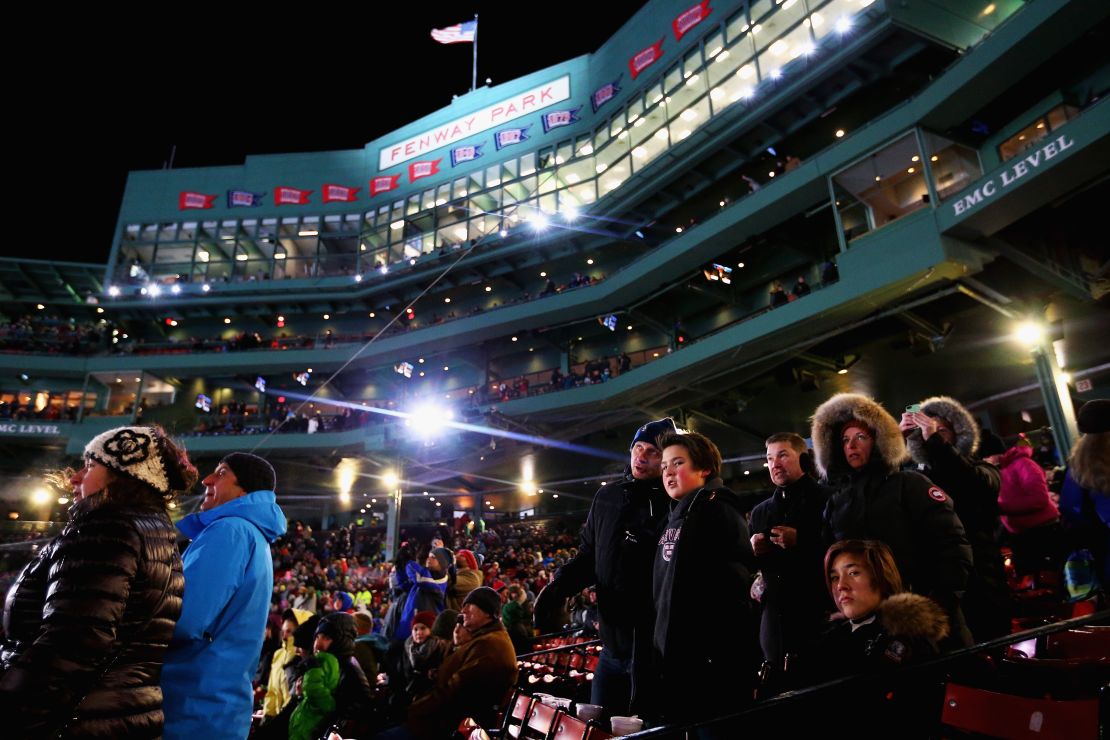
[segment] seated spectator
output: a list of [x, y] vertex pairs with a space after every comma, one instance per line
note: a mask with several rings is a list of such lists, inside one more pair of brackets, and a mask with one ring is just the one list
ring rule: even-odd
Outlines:
[[315, 654], [307, 660], [307, 669], [301, 680], [301, 700], [290, 718], [288, 740], [311, 740], [318, 737], [322, 723], [336, 709], [335, 694], [340, 678], [339, 663], [335, 656], [319, 647], [318, 638]]
[[400, 669], [400, 690], [410, 699], [421, 695], [431, 689], [432, 685], [431, 677], [442, 662], [447, 652], [448, 642], [432, 634], [432, 629], [437, 618], [432, 612], [424, 611], [416, 613], [413, 622], [410, 637], [405, 640]]
[[472, 717], [483, 727], [495, 726], [495, 709], [515, 683], [517, 675], [516, 657], [511, 641], [500, 620], [501, 599], [496, 592], [486, 586], [473, 590], [467, 597], [462, 610], [463, 626], [471, 635], [471, 640], [460, 645], [444, 661], [437, 672], [431, 690], [416, 700], [410, 707], [405, 728], [415, 738], [440, 738], [450, 735], [464, 717]]
[[317, 626], [314, 646], [315, 652], [326, 651], [338, 660], [339, 674], [338, 686], [335, 691], [335, 709], [325, 718], [324, 723], [336, 724], [344, 729], [343, 736], [348, 737], [359, 733], [353, 731], [364, 726], [366, 713], [373, 700], [371, 688], [366, 677], [354, 656], [355, 642], [357, 630], [354, 618], [349, 614], [338, 612], [323, 616]]
[[789, 298], [781, 282], [777, 280], [773, 282], [770, 291], [770, 297], [769, 304], [772, 309], [780, 306], [785, 305], [789, 302]]
[[478, 563], [472, 551], [460, 548], [455, 557], [456, 575], [454, 582], [449, 585], [447, 592], [446, 604], [448, 608], [458, 611], [467, 595], [476, 588], [481, 586], [483, 581], [482, 573], [478, 569]]
[[512, 641], [517, 654], [531, 652], [533, 635], [532, 618], [531, 610], [527, 604], [527, 595], [524, 589], [519, 585], [514, 583], [507, 588], [507, 601], [501, 609], [502, 622]]

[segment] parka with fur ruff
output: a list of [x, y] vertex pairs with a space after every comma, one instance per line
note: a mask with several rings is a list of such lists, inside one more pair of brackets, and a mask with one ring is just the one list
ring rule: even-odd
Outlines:
[[[954, 636], [960, 644], [971, 644], [958, 601], [966, 587], [973, 560], [970, 544], [949, 496], [925, 476], [912, 472], [900, 472], [898, 467], [910, 457], [896, 420], [878, 403], [864, 395], [844, 393], [832, 397], [818, 408], [813, 416], [812, 435], [817, 468], [833, 490], [824, 514], [826, 545], [845, 539], [878, 539], [889, 545], [908, 589], [930, 597], [946, 609]], [[844, 425], [851, 420], [862, 422], [874, 435], [874, 444], [868, 465], [853, 471], [845, 458], [840, 437]]]

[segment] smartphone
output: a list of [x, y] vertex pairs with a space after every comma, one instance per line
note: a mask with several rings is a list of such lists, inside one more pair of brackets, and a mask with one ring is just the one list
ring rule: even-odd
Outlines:
[[921, 408], [921, 403], [913, 404], [908, 405], [905, 409], [906, 413], [915, 413], [920, 412]]

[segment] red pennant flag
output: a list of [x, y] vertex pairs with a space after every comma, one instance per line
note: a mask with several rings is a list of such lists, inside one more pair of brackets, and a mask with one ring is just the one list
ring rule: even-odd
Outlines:
[[410, 182], [426, 177], [437, 174], [439, 171], [438, 166], [442, 159], [422, 161], [415, 162], [409, 165], [409, 174]]
[[360, 188], [356, 187], [353, 188], [334, 184], [324, 184], [322, 187], [323, 203], [338, 202], [353, 202], [357, 200], [357, 194]]
[[677, 16], [672, 23], [673, 30], [676, 40], [680, 41], [685, 34], [700, 23], [713, 11], [709, 6], [710, 0], [703, 0], [699, 4], [691, 7]]
[[642, 71], [650, 66], [662, 56], [662, 46], [664, 39], [662, 38], [651, 46], [644, 49], [633, 56], [629, 61], [629, 67], [632, 78], [635, 79]]
[[370, 181], [370, 195], [373, 197], [380, 193], [389, 191], [397, 188], [400, 174], [374, 177]]
[[300, 205], [309, 203], [309, 195], [314, 191], [308, 190], [301, 190], [296, 188], [285, 186], [277, 186], [274, 192], [274, 201], [275, 205]]
[[217, 196], [190, 191], [183, 191], [179, 193], [179, 210], [194, 209], [209, 209], [213, 207], [213, 203]]

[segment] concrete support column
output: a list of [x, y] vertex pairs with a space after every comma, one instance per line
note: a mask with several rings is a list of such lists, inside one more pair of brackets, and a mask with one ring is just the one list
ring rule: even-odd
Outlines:
[[1066, 461], [1074, 442], [1079, 436], [1074, 408], [1064, 375], [1057, 363], [1052, 347], [1045, 342], [1032, 349], [1037, 378], [1040, 386], [1058, 457], [1058, 461], [1062, 464]]

